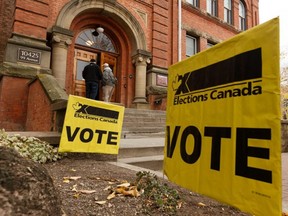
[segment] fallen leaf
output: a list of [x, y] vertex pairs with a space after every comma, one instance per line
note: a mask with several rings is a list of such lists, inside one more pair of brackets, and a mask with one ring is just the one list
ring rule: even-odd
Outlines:
[[91, 194], [96, 192], [96, 190], [78, 190], [78, 192], [85, 194]]
[[196, 205], [201, 206], [206, 206], [204, 203], [200, 202]]
[[124, 187], [119, 187], [115, 189], [116, 194], [117, 193], [124, 194], [126, 190], [125, 189]]
[[107, 187], [103, 189], [105, 191], [111, 189], [111, 186], [107, 186]]
[[127, 183], [123, 183], [119, 185], [116, 186], [118, 187], [130, 187], [130, 183], [126, 182]]
[[97, 204], [102, 205], [106, 203], [106, 201], [96, 201]]
[[77, 184], [76, 184], [74, 185], [73, 185], [71, 190], [77, 192], [78, 191], [77, 188]]
[[178, 202], [177, 206], [175, 207], [178, 209], [180, 209], [182, 206], [182, 202]]
[[73, 195], [74, 198], [78, 199], [80, 195], [81, 194], [77, 193]]
[[75, 172], [76, 172], [76, 169], [71, 168], [70, 171]]
[[73, 176], [69, 177], [63, 177], [64, 180], [77, 180], [81, 178], [81, 176]]
[[123, 187], [117, 187], [115, 190], [116, 193], [122, 194], [126, 196], [131, 196], [136, 197], [140, 196], [140, 193], [138, 191], [136, 186], [134, 186], [129, 188]]
[[115, 192], [111, 193], [109, 196], [108, 194], [107, 200], [109, 200], [115, 198], [116, 196]]
[[66, 183], [70, 183], [70, 180], [68, 179], [64, 179], [63, 182]]

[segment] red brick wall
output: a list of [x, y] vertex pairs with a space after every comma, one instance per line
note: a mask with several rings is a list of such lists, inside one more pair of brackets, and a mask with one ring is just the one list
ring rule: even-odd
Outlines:
[[13, 31], [22, 34], [29, 36], [31, 36], [42, 39], [46, 39], [46, 36], [48, 24], [48, 17], [49, 9], [48, 0], [37, 0], [39, 1], [31, 0], [17, 0], [16, 3], [16, 8], [14, 26]]
[[30, 81], [27, 79], [4, 76], [0, 81], [0, 128], [4, 128], [7, 131], [20, 131], [25, 129], [25, 125], [27, 110], [28, 82]]
[[15, 9], [15, 0], [0, 0], [0, 62], [3, 62], [4, 57], [4, 53], [6, 46], [8, 38], [11, 36], [12, 30], [13, 20]]
[[42, 86], [38, 80], [35, 81], [29, 85], [29, 95], [27, 109], [27, 113], [26, 130], [29, 131], [51, 131], [53, 127], [53, 121], [52, 123], [53, 114], [50, 108], [50, 101], [43, 89]]

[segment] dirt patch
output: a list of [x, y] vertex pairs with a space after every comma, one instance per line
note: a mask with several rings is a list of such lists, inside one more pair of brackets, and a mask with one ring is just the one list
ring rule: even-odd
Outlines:
[[[147, 208], [147, 199], [140, 195], [139, 197], [121, 196], [117, 196], [110, 200], [106, 200], [110, 192], [108, 187], [112, 188], [124, 182], [135, 182], [136, 176], [136, 172], [131, 170], [115, 166], [104, 161], [100, 161], [92, 158], [85, 158], [69, 157], [53, 163], [49, 163], [44, 165], [50, 174], [59, 193], [62, 203], [62, 208], [67, 216], [78, 216], [99, 215], [103, 216], [120, 215], [126, 216], [139, 215], [168, 215], [170, 212], [164, 212], [155, 208]], [[180, 196], [178, 210], [173, 215], [230, 215], [248, 216], [249, 215], [229, 206], [204, 196], [191, 192], [160, 178], [159, 181], [164, 184], [165, 182], [170, 187], [177, 190]]]

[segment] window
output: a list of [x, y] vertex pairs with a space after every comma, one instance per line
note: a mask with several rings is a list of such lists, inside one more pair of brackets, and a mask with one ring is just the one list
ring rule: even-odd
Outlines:
[[232, 4], [231, 0], [224, 0], [224, 21], [230, 24], [232, 24]]
[[81, 32], [77, 38], [76, 43], [77, 44], [90, 47], [101, 50], [106, 51], [113, 52], [115, 53], [116, 51], [114, 46], [112, 42], [105, 33], [101, 33], [96, 36], [95, 37], [92, 33], [96, 30], [94, 29], [85, 29], [85, 30]]
[[213, 43], [207, 42], [207, 47], [206, 45], [207, 49], [213, 47], [215, 45]]
[[188, 35], [187, 37], [186, 35], [186, 57], [189, 57], [197, 53], [197, 38], [193, 37]]
[[212, 15], [215, 16], [217, 16], [217, 0], [207, 0], [207, 12]]
[[242, 30], [246, 30], [246, 12], [245, 7], [242, 1], [240, 1], [239, 4], [239, 29]]
[[198, 7], [198, 0], [186, 0], [186, 2], [196, 7]]

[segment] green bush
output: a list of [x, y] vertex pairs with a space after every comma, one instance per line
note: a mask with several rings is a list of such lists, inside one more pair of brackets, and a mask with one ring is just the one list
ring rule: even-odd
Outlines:
[[65, 155], [63, 154], [59, 154], [57, 148], [53, 147], [47, 142], [41, 140], [37, 138], [33, 137], [20, 136], [19, 134], [12, 135], [8, 135], [3, 128], [1, 131], [0, 129], [0, 146], [3, 146], [13, 148], [22, 156], [31, 159], [36, 162], [41, 163], [51, 162], [56, 161], [60, 159]]
[[162, 184], [158, 179], [156, 175], [150, 172], [144, 171], [143, 171], [135, 173], [137, 177], [135, 185], [137, 185], [137, 189], [140, 191], [142, 190], [144, 191], [143, 195], [146, 200], [144, 208], [146, 210], [145, 214], [150, 214], [153, 212], [149, 212], [149, 209], [153, 211], [153, 209], [156, 209], [161, 212], [161, 215], [175, 215], [175, 211], [176, 212], [180, 202], [180, 197], [177, 190], [171, 188], [166, 184]]

